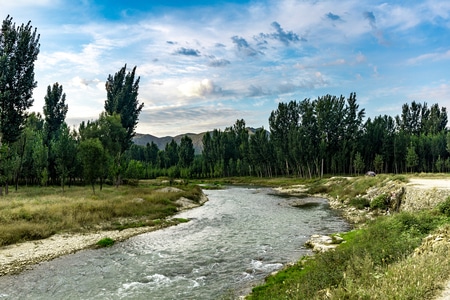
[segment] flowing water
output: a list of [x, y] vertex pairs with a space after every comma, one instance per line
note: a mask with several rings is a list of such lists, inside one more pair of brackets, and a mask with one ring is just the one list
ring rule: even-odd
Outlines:
[[262, 281], [268, 274], [281, 268], [284, 264], [295, 261], [311, 251], [304, 248], [304, 244], [311, 234], [327, 234], [349, 230], [347, 223], [331, 210], [324, 199], [319, 199], [311, 205], [297, 208], [285, 205], [286, 199], [276, 195], [271, 189], [261, 188], [230, 187], [223, 190], [205, 190], [209, 200], [204, 206], [180, 213], [177, 217], [191, 219], [190, 222], [137, 236], [108, 248], [82, 251], [40, 264], [30, 270], [17, 275], [0, 277], [0, 299], [222, 299], [231, 295], [248, 292], [250, 286]]

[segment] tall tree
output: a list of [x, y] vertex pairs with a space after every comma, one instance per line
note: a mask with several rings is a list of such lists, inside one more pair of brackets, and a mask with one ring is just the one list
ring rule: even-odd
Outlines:
[[126, 73], [126, 65], [118, 71], [114, 76], [109, 75], [106, 83], [107, 99], [104, 106], [105, 110], [108, 115], [119, 114], [121, 118], [121, 123], [127, 134], [121, 145], [121, 149], [122, 153], [128, 149], [132, 143], [132, 139], [135, 135], [135, 129], [137, 125], [139, 115], [144, 105], [143, 103], [139, 104], [138, 95], [140, 77], [135, 78], [136, 65], [131, 72]]
[[95, 183], [98, 178], [102, 175], [102, 165], [104, 161], [103, 158], [105, 153], [102, 144], [98, 138], [91, 138], [81, 141], [79, 146], [80, 150], [78, 153], [83, 166], [84, 179], [92, 186], [93, 192], [95, 195]]
[[[49, 176], [54, 184], [60, 171], [57, 170], [55, 154], [60, 150], [51, 148], [56, 145], [55, 143], [59, 138], [58, 134], [63, 132], [62, 129], [68, 110], [68, 106], [66, 103], [66, 96], [63, 92], [63, 87], [57, 83], [54, 83], [53, 86], [48, 85], [46, 97], [44, 97], [45, 103], [43, 109], [45, 123], [44, 124], [44, 143], [48, 148], [49, 152], [48, 157], [48, 168]], [[64, 189], [64, 185], [62, 185], [63, 191]]]
[[53, 86], [48, 85], [46, 97], [44, 97], [45, 103], [43, 110], [45, 121], [44, 128], [46, 135], [46, 142], [48, 146], [50, 142], [54, 137], [64, 123], [68, 110], [68, 105], [65, 103], [66, 99], [66, 95], [63, 91], [63, 86], [58, 84], [59, 83], [54, 83]]
[[181, 168], [189, 168], [194, 160], [194, 155], [195, 151], [193, 145], [192, 139], [189, 136], [185, 135], [181, 140], [180, 144], [178, 148], [178, 154], [179, 158], [178, 162]]
[[39, 36], [34, 28], [34, 31], [29, 22], [18, 27], [12, 22], [12, 18], [8, 15], [2, 24], [0, 35], [0, 142], [12, 143], [18, 139], [22, 131], [27, 115], [25, 111], [33, 105], [32, 92], [38, 83], [34, 79], [34, 63], [39, 52]]
[[62, 190], [64, 192], [65, 183], [70, 173], [70, 171], [74, 169], [76, 158], [76, 142], [67, 125], [64, 123], [59, 130], [60, 131], [57, 138], [53, 139], [52, 138], [51, 147], [55, 153], [56, 170], [59, 176]]

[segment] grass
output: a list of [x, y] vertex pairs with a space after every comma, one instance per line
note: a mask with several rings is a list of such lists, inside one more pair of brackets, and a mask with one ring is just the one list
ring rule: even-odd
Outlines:
[[112, 247], [110, 246], [114, 245], [115, 241], [112, 239], [107, 237], [105, 238], [104, 238], [100, 240], [96, 243], [98, 247]]
[[122, 186], [118, 188], [110, 186], [104, 186], [103, 190], [98, 192], [94, 195], [89, 188], [74, 186], [66, 189], [63, 194], [60, 188], [48, 187], [22, 187], [16, 192], [12, 192], [8, 195], [0, 198], [0, 246], [12, 244], [19, 242], [46, 238], [58, 232], [86, 232], [99, 229], [121, 229], [144, 226], [154, 226], [162, 223], [161, 220], [177, 212], [177, 204], [174, 202], [182, 196], [197, 201], [201, 198], [201, 189], [195, 186], [184, 185], [179, 187], [184, 191], [175, 193], [158, 192], [159, 186], [150, 182], [135, 186]]
[[[428, 212], [421, 212], [416, 214], [406, 213], [401, 213], [391, 217], [381, 217], [370, 223], [365, 227], [342, 235], [346, 242], [342, 244], [334, 251], [318, 254], [312, 257], [304, 258], [295, 265], [267, 278], [265, 284], [254, 288], [252, 293], [246, 299], [427, 299], [438, 289], [442, 279], [450, 277], [450, 261], [447, 257], [449, 249], [448, 243], [424, 255], [412, 256], [413, 251], [421, 244], [423, 238], [433, 231], [442, 226], [450, 228], [450, 220], [442, 215]], [[429, 268], [432, 263], [434, 268]]]
[[[372, 221], [368, 221], [357, 229], [340, 235], [346, 240], [336, 250], [304, 257], [294, 265], [266, 278], [265, 283], [254, 288], [251, 294], [245, 299], [433, 299], [450, 276], [449, 242], [432, 246], [424, 243], [425, 237], [433, 233], [445, 232], [445, 240], [450, 239], [450, 197], [433, 210], [419, 211], [413, 213], [403, 212], [386, 216], [381, 216]], [[368, 188], [375, 186], [382, 186], [392, 180], [408, 183], [408, 176], [392, 176], [382, 175], [377, 177], [335, 178], [313, 181], [307, 184], [308, 192], [312, 194], [327, 194], [340, 199], [350, 205], [361, 209], [368, 206], [369, 202], [364, 197]], [[377, 208], [383, 208], [385, 195], [380, 195], [371, 205]], [[424, 251], [414, 252], [424, 247]]]

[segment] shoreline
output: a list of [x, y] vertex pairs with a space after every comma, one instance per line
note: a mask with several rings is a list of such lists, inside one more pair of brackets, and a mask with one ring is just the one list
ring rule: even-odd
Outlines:
[[[110, 238], [117, 242], [121, 242], [134, 236], [166, 228], [178, 224], [169, 220], [176, 218], [176, 214], [165, 219], [169, 222], [164, 222], [160, 225], [131, 228], [120, 230], [100, 230], [83, 233], [59, 233], [45, 239], [24, 242], [0, 247], [0, 276], [14, 275], [26, 270], [31, 270], [37, 264], [80, 251], [97, 247], [97, 242], [104, 238]], [[180, 206], [177, 213], [190, 209], [201, 206], [208, 200], [204, 193], [198, 203], [183, 197], [176, 201]], [[164, 192], [176, 192], [175, 188], [167, 188]]]
[[100, 231], [87, 233], [74, 233], [56, 234], [46, 239], [23, 242], [6, 246], [0, 248], [0, 276], [13, 275], [26, 270], [32, 269], [34, 265], [83, 250], [95, 247], [98, 241], [104, 238], [111, 238], [116, 242], [120, 242], [137, 235], [149, 232], [167, 227], [168, 226], [145, 226], [147, 227], [132, 228], [121, 230]]

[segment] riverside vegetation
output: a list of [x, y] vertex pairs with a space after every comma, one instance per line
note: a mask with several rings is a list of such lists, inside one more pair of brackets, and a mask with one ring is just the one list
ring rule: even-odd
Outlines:
[[[448, 256], [450, 249], [450, 197], [442, 201], [435, 209], [412, 212], [402, 212], [385, 215], [386, 204], [378, 200], [385, 198], [381, 195], [370, 201], [362, 200], [370, 187], [383, 185], [389, 176], [378, 176], [376, 177], [361, 177], [350, 180], [321, 180], [307, 182], [304, 186], [304, 194], [327, 194], [333, 197], [339, 197], [342, 202], [357, 209], [373, 210], [376, 217], [358, 224], [356, 229], [339, 235], [345, 240], [335, 250], [304, 257], [293, 265], [267, 278], [265, 283], [254, 288], [248, 299], [431, 299], [439, 293], [450, 276], [450, 260]], [[393, 176], [391, 180], [408, 181], [408, 176]]]
[[198, 186], [190, 185], [179, 185], [180, 191], [168, 193], [161, 191], [162, 186], [156, 181], [143, 181], [137, 186], [129, 186], [125, 185], [118, 188], [111, 186], [104, 186], [102, 191], [95, 194], [84, 187], [73, 186], [62, 192], [60, 188], [54, 187], [23, 187], [17, 191], [11, 193], [6, 197], [0, 197], [0, 247], [24, 241], [44, 239], [58, 233], [79, 233], [103, 230], [121, 229], [146, 226], [166, 226], [186, 221], [175, 219], [165, 219], [177, 212], [178, 205], [176, 201], [182, 197], [198, 202], [202, 194], [201, 190]]
[[[371, 209], [365, 208], [371, 206], [371, 202], [362, 200], [368, 188], [385, 184], [387, 180], [406, 182], [409, 177], [380, 175], [376, 177], [362, 177], [333, 179], [301, 180], [294, 178], [275, 178], [265, 179], [250, 177], [229, 178], [219, 181], [202, 181], [209, 184], [204, 188], [219, 188], [224, 184], [243, 184], [290, 187], [301, 186], [302, 194], [326, 194], [363, 211], [371, 210], [379, 217], [359, 223], [356, 229], [340, 235], [346, 240], [336, 250], [305, 257], [293, 265], [268, 278], [265, 284], [254, 288], [248, 299], [430, 299], [437, 293], [446, 279], [450, 277], [449, 243], [433, 243], [425, 247], [422, 240], [438, 240], [441, 235], [448, 241], [450, 237], [450, 199], [445, 200], [434, 210], [394, 213], [389, 216], [384, 216], [385, 207], [379, 202], [380, 196], [375, 197]], [[136, 186], [105, 186], [102, 191], [94, 194], [87, 188], [73, 186], [62, 192], [60, 188], [25, 187], [0, 199], [0, 224], [3, 229], [0, 236], [1, 246], [28, 240], [43, 239], [59, 232], [88, 232], [97, 230], [120, 229], [143, 226], [166, 226], [187, 220], [170, 220], [164, 219], [177, 211], [177, 199], [185, 197], [199, 202], [202, 192], [198, 185], [178, 185], [182, 190], [172, 193], [162, 192], [162, 181], [142, 181]], [[98, 247], [107, 246], [115, 242], [107, 238], [99, 241]]]

